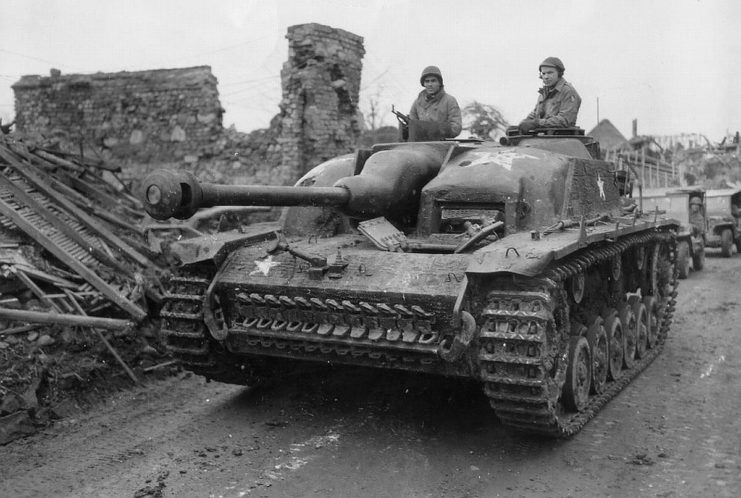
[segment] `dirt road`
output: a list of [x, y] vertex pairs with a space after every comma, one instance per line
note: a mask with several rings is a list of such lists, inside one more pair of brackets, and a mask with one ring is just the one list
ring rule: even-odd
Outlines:
[[709, 256], [704, 270], [681, 282], [676, 320], [662, 355], [572, 440], [554, 441], [522, 436], [500, 425], [488, 407], [478, 385], [418, 375], [357, 369], [327, 369], [274, 387], [254, 390], [212, 383], [188, 375], [115, 396], [95, 411], [62, 421], [44, 433], [0, 447], [0, 497], [153, 497], [158, 496], [231, 497], [341, 496], [346, 497], [543, 497], [645, 496], [652, 497], [740, 496], [741, 492], [741, 260], [741, 255], [730, 260]]

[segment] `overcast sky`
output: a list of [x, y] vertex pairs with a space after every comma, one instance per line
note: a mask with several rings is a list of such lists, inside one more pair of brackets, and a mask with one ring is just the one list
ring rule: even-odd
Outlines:
[[[364, 38], [366, 51], [363, 63], [360, 108], [367, 112], [369, 98], [376, 97], [387, 112], [392, 104], [406, 112], [420, 89], [419, 78], [422, 67], [432, 64], [441, 67], [447, 91], [457, 98], [462, 107], [474, 100], [497, 107], [511, 124], [518, 122], [533, 108], [540, 81], [536, 78], [538, 65], [546, 56], [560, 56], [566, 67], [565, 77], [575, 86], [583, 101], [577, 124], [588, 131], [607, 117], [628, 138], [633, 118], [638, 120], [638, 134], [668, 135], [699, 132], [718, 142], [729, 132], [741, 131], [741, 98], [738, 92], [741, 70], [741, 3], [737, 0], [568, 0], [548, 1], [460, 0], [453, 2], [438, 0], [208, 0], [0, 0], [0, 117], [7, 123], [14, 114], [12, 84], [27, 74], [48, 76], [51, 67], [66, 73], [118, 72], [209, 65], [218, 80], [225, 127], [234, 124], [241, 132], [265, 127], [277, 112], [281, 94], [279, 73], [287, 57], [286, 29], [291, 25], [315, 22], [350, 31]], [[386, 124], [394, 124], [393, 115], [386, 113]]]

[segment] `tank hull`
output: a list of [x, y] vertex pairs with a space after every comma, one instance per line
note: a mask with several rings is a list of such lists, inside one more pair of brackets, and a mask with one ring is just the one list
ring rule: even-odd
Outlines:
[[[340, 258], [349, 263], [341, 277], [316, 279], [310, 275], [310, 265], [286, 253], [266, 258], [266, 241], [232, 251], [216, 274], [208, 278], [189, 276], [173, 279], [162, 314], [164, 337], [171, 351], [190, 369], [214, 380], [248, 385], [270, 375], [271, 359], [305, 360], [422, 372], [439, 375], [466, 377], [481, 382], [494, 410], [503, 422], [524, 431], [558, 437], [574, 434], [659, 354], [673, 317], [677, 280], [673, 226], [645, 219], [623, 228], [595, 227], [587, 233], [580, 226], [560, 232], [535, 252], [514, 254], [525, 239], [510, 238], [506, 257], [485, 249], [468, 254], [418, 254], [381, 252], [354, 236], [315, 242], [309, 246], [315, 253], [345, 245]], [[633, 358], [615, 367], [616, 371], [597, 391], [584, 393], [585, 406], [573, 411], [563, 409], [561, 397], [569, 375], [569, 342], [578, 328], [595, 329], [646, 300], [653, 309], [651, 340], [647, 329], [632, 342], [642, 341], [643, 348], [627, 347]], [[464, 292], [472, 295], [469, 311], [476, 321], [476, 335], [453, 361], [446, 355], [460, 330], [456, 306]], [[576, 298], [572, 282], [577, 275], [585, 275], [584, 288], [606, 280], [608, 290], [601, 289], [595, 296]], [[609, 345], [602, 350], [602, 359], [591, 362], [608, 370]], [[619, 347], [625, 356], [625, 340], [603, 334], [605, 339], [623, 341]], [[633, 263], [639, 256], [644, 261], [639, 270]], [[614, 274], [617, 260], [623, 274]]]

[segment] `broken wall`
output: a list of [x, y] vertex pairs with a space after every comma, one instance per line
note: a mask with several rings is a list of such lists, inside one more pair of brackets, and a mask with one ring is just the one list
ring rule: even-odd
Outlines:
[[358, 108], [363, 53], [363, 38], [343, 30], [313, 23], [292, 26], [287, 29], [288, 59], [281, 70], [282, 84], [279, 111], [267, 128], [245, 133], [223, 126], [216, 79], [209, 66], [130, 72], [63, 75], [54, 69], [49, 77], [25, 76], [13, 86], [16, 104], [16, 130], [35, 143], [57, 143], [62, 150], [79, 154], [81, 146], [86, 156], [97, 155], [124, 167], [123, 176], [137, 182], [150, 170], [163, 164], [187, 169], [204, 181], [235, 184], [246, 183], [290, 185], [312, 167], [330, 158], [354, 151], [360, 138], [362, 120]]
[[320, 162], [354, 150], [360, 137], [362, 120], [359, 115], [358, 105], [364, 49], [363, 38], [343, 30], [313, 23], [288, 27], [289, 55], [282, 71], [281, 131], [279, 141], [282, 151], [282, 167], [303, 173]]
[[97, 153], [107, 159], [126, 159], [139, 162], [150, 162], [180, 160], [189, 155], [197, 155], [213, 147], [222, 129], [222, 109], [218, 98], [217, 81], [208, 66], [129, 72], [62, 75], [58, 70], [52, 70], [49, 77], [25, 76], [12, 86], [15, 95], [16, 129], [25, 136], [45, 144], [58, 144], [64, 150], [79, 152], [80, 148]]

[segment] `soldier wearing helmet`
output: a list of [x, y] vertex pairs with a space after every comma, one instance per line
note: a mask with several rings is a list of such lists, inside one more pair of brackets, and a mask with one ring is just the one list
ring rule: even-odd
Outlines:
[[703, 212], [703, 200], [698, 196], [692, 196], [689, 201], [690, 207], [689, 220], [691, 225], [691, 231], [693, 235], [698, 236], [706, 231], [705, 222], [705, 216]]
[[456, 99], [451, 95], [445, 92], [442, 73], [437, 66], [428, 66], [422, 72], [419, 83], [425, 88], [419, 94], [412, 105], [409, 115], [410, 120], [437, 123], [436, 130], [438, 139], [456, 137], [462, 131], [462, 124], [461, 111]]
[[519, 125], [520, 133], [526, 133], [537, 128], [561, 128], [575, 126], [578, 112], [581, 104], [581, 99], [574, 87], [563, 78], [565, 67], [558, 57], [548, 57], [539, 66], [539, 76], [544, 85], [539, 91], [538, 100], [534, 109]]

